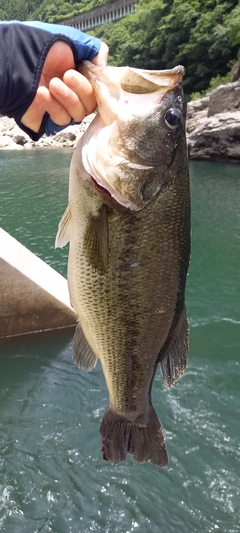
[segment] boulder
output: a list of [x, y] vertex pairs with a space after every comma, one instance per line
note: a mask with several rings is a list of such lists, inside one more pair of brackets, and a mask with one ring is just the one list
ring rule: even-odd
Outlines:
[[193, 116], [197, 113], [205, 111], [207, 113], [209, 105], [209, 95], [208, 93], [205, 97], [195, 100], [189, 102], [187, 108], [187, 120], [193, 118]]
[[231, 73], [231, 82], [236, 82], [234, 81], [240, 80], [240, 58], [234, 65], [232, 68]]
[[26, 137], [22, 135], [17, 135], [19, 134], [15, 135], [12, 138], [15, 143], [19, 145], [24, 146], [28, 141]]
[[54, 136], [54, 140], [61, 143], [64, 143], [68, 141], [72, 141], [76, 140], [76, 134], [73, 132], [69, 131], [67, 132], [63, 130], [64, 131], [60, 132]]
[[238, 110], [240, 109], [240, 80], [235, 82], [221, 85], [214, 90], [209, 94], [209, 103], [208, 118], [219, 113]]
[[188, 149], [190, 159], [212, 160], [229, 161], [240, 161], [240, 111], [221, 113], [208, 118], [188, 136]]
[[16, 144], [13, 140], [11, 136], [9, 135], [3, 134], [5, 135], [0, 135], [0, 149], [10, 149], [8, 150], [17, 149], [22, 149], [22, 146]]

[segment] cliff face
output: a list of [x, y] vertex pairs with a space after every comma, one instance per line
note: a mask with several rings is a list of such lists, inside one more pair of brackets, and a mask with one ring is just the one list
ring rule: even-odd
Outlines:
[[220, 86], [205, 97], [199, 100], [188, 103], [187, 130], [187, 134], [189, 154], [189, 159], [216, 160], [234, 162], [240, 162], [240, 80]]

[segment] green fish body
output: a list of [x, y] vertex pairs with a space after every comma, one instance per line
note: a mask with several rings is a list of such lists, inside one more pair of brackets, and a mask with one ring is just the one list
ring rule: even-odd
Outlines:
[[71, 302], [79, 318], [74, 338], [73, 356], [80, 369], [90, 371], [100, 359], [109, 394], [109, 405], [102, 422], [100, 430], [104, 459], [119, 463], [130, 453], [139, 462], [150, 461], [158, 466], [166, 466], [168, 459], [162, 429], [151, 402], [151, 388], [156, 368], [160, 365], [166, 386], [171, 386], [183, 373], [187, 365], [188, 342], [188, 324], [185, 307], [185, 287], [190, 255], [190, 201], [188, 165], [185, 132], [186, 107], [181, 85], [183, 67], [178, 67], [168, 71], [147, 71], [122, 67], [95, 67], [87, 65], [88, 74], [97, 98], [99, 113], [77, 145], [71, 163], [68, 207], [59, 226], [56, 244], [61, 247], [69, 241], [68, 280]]

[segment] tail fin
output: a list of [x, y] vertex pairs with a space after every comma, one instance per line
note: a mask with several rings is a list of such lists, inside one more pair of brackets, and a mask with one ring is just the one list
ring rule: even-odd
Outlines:
[[107, 461], [111, 461], [115, 463], [119, 463], [126, 458], [127, 453], [131, 454], [137, 462], [142, 463], [149, 461], [158, 466], [165, 466], [168, 462], [168, 458], [163, 433], [158, 419], [153, 407], [149, 405], [148, 421], [147, 424], [140, 421], [135, 422], [131, 422], [115, 413], [112, 409], [108, 408], [103, 418], [100, 429], [100, 433], [102, 440], [102, 445], [103, 459]]

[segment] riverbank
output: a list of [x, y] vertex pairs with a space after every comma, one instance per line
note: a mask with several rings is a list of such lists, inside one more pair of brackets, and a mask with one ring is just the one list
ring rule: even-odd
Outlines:
[[70, 126], [59, 132], [55, 135], [48, 137], [45, 135], [36, 142], [32, 141], [25, 132], [20, 129], [16, 124], [14, 120], [7, 117], [0, 116], [0, 150], [17, 150], [38, 148], [74, 148], [81, 135], [83, 134], [94, 117], [94, 113], [84, 118], [86, 119], [79, 125], [74, 126]]
[[[225, 161], [232, 162], [240, 162], [240, 80], [220, 86], [203, 98], [189, 102], [188, 107], [186, 128], [189, 154], [190, 159]], [[82, 134], [83, 134], [94, 117], [94, 113], [85, 118], [81, 124], [76, 126], [70, 126], [55, 135], [49, 137], [43, 136], [38, 142], [34, 142], [15, 124], [14, 120], [6, 117], [0, 117], [0, 150], [13, 150], [51, 148], [74, 148]]]

